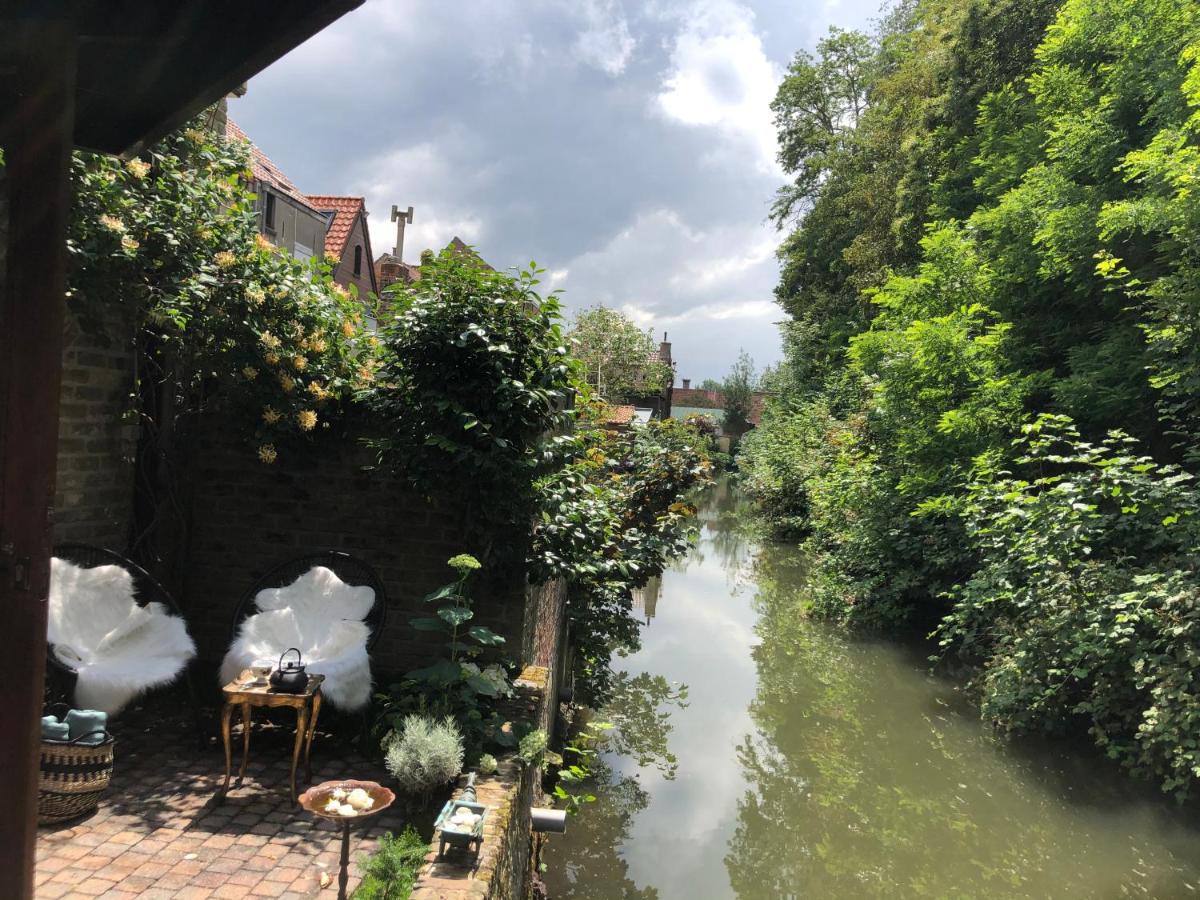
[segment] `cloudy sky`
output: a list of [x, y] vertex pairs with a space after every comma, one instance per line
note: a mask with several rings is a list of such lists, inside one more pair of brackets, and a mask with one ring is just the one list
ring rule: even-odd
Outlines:
[[547, 270], [550, 286], [563, 289], [568, 311], [599, 304], [622, 309], [644, 327], [669, 332], [680, 378], [722, 377], [742, 347], [762, 366], [779, 358], [778, 309], [772, 300], [779, 235], [765, 220], [770, 201], [781, 180], [768, 105], [787, 63], [798, 48], [812, 48], [829, 26], [866, 27], [881, 0], [627, 0], [371, 0], [253, 79], [245, 97], [230, 102], [230, 114], [304, 192], [366, 196], [375, 255], [393, 247], [392, 204], [416, 207], [406, 238], [406, 260], [459, 234], [498, 269], [535, 261]]

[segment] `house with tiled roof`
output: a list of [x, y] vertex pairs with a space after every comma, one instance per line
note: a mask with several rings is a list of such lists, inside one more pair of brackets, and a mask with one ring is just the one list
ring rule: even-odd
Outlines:
[[357, 288], [359, 295], [364, 297], [369, 293], [378, 293], [378, 286], [367, 224], [367, 212], [364, 198], [321, 195], [307, 195], [306, 199], [308, 203], [329, 217], [329, 223], [325, 238], [325, 257], [336, 260], [333, 273], [334, 281], [348, 288], [353, 285]]
[[255, 206], [260, 233], [275, 245], [298, 259], [307, 259], [325, 254], [325, 238], [329, 223], [328, 215], [312, 205], [307, 198], [258, 146], [253, 143], [232, 118], [226, 118], [225, 135], [227, 140], [249, 144], [252, 182], [251, 188], [256, 195]]
[[[709, 415], [724, 430], [725, 407], [726, 403], [724, 395], [721, 391], [692, 388], [689, 379], [682, 379], [682, 387], [673, 389], [673, 417], [683, 419], [690, 415]], [[764, 406], [768, 395], [761, 391], [754, 391], [751, 397], [751, 406], [746, 425], [753, 429], [760, 424]]]

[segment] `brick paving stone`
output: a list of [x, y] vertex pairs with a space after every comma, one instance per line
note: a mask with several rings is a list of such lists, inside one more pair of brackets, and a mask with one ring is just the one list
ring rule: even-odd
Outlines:
[[75, 885], [74, 892], [85, 897], [96, 897], [102, 895], [115, 886], [114, 881], [92, 877], [90, 877]]
[[[337, 830], [299, 810], [288, 790], [292, 727], [258, 727], [252, 738], [252, 764], [246, 781], [219, 805], [213, 797], [223, 778], [223, 752], [216, 741], [199, 750], [185, 720], [168, 729], [171, 712], [144, 710], [140, 726], [135, 709], [121, 718], [121, 749], [111, 788], [94, 815], [66, 825], [43, 827], [37, 836], [36, 900], [80, 900], [91, 897], [187, 900], [271, 898], [315, 898], [331, 892], [319, 890], [318, 875], [327, 871], [336, 883], [340, 839]], [[313, 744], [319, 780], [346, 775], [387, 781], [387, 774], [348, 745], [322, 733]], [[388, 813], [377, 826], [354, 836], [355, 858], [375, 848], [379, 834], [400, 827], [404, 817]], [[358, 880], [352, 872], [351, 888]]]
[[189, 877], [173, 873], [168, 874], [158, 877], [155, 882], [157, 887], [176, 891], [188, 886], [189, 881]]
[[248, 870], [244, 867], [229, 875], [226, 880], [230, 883], [247, 887], [254, 885], [263, 879], [265, 872]]
[[250, 894], [253, 897], [259, 897], [276, 898], [286, 892], [287, 887], [284, 883], [266, 881], [262, 881], [251, 889]]
[[243, 861], [233, 857], [223, 856], [214, 860], [207, 865], [206, 871], [228, 874], [238, 871], [242, 866]]
[[60, 883], [68, 885], [76, 885], [86, 880], [91, 873], [82, 869], [71, 867], [67, 867], [54, 874], [51, 879], [51, 883]]
[[196, 860], [181, 860], [171, 867], [171, 872], [191, 877], [198, 874], [204, 870], [203, 864]]
[[281, 867], [277, 866], [265, 874], [265, 880], [280, 882], [290, 885], [294, 881], [303, 874], [303, 870], [298, 868], [286, 867]]

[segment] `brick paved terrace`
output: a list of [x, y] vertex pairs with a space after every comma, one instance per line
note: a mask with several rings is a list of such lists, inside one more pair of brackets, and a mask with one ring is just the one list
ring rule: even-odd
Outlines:
[[[190, 720], [147, 709], [134, 711], [113, 726], [117, 739], [113, 783], [96, 813], [84, 819], [38, 829], [36, 898], [104, 898], [108, 900], [204, 900], [208, 898], [299, 898], [336, 895], [341, 833], [330, 823], [313, 818], [293, 803], [288, 788], [294, 720], [280, 715], [272, 726], [258, 710], [252, 732], [250, 763], [244, 783], [221, 802], [213, 800], [224, 779], [223, 749], [214, 737], [200, 750]], [[385, 771], [346, 742], [320, 730], [312, 745], [313, 783], [347, 776], [388, 782]], [[356, 827], [352, 833], [351, 890], [359, 882], [358, 858], [374, 849], [379, 835], [402, 828], [406, 818], [399, 799], [396, 806]], [[416, 825], [428, 834], [431, 818], [427, 813]], [[241, 740], [235, 732], [235, 767]], [[322, 873], [328, 874], [328, 887], [322, 889]]]

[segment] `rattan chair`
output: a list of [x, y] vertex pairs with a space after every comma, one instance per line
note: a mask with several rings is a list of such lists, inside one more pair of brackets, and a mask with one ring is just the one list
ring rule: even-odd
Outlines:
[[[341, 581], [353, 587], [370, 587], [374, 595], [372, 606], [363, 621], [369, 630], [365, 649], [369, 652], [383, 631], [387, 606], [386, 592], [382, 580], [369, 564], [345, 552], [328, 550], [310, 554], [281, 563], [259, 578], [242, 596], [235, 610], [231, 631], [231, 644], [237, 640], [242, 624], [258, 612], [256, 597], [264, 590], [288, 587], [315, 567], [323, 567], [332, 571]], [[360, 714], [361, 727], [366, 728], [367, 707]]]
[[[177, 603], [167, 590], [143, 568], [115, 551], [79, 543], [63, 543], [54, 547], [54, 556], [84, 568], [93, 568], [104, 565], [116, 565], [126, 570], [132, 577], [135, 591], [134, 599], [141, 607], [153, 602], [161, 603], [172, 615], [185, 619]], [[68, 703], [74, 695], [78, 672], [53, 652], [53, 645], [47, 645], [48, 679], [52, 695], [61, 694]], [[189, 661], [174, 684], [181, 684], [186, 691], [198, 738], [203, 739], [199, 710]]]
[[322, 566], [331, 570], [344, 582], [353, 586], [368, 586], [374, 591], [374, 603], [365, 621], [370, 631], [366, 649], [371, 650], [382, 632], [385, 621], [387, 604], [386, 593], [382, 580], [369, 564], [345, 552], [327, 550], [285, 561], [265, 573], [242, 595], [235, 610], [231, 630], [231, 637], [236, 637], [241, 624], [257, 611], [254, 600], [261, 591], [290, 585], [314, 567]]

